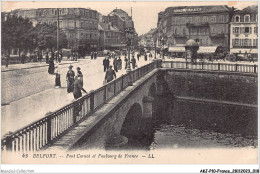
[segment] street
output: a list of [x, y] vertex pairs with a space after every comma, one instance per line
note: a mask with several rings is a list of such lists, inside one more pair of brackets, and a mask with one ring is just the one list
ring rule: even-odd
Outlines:
[[[2, 107], [1, 105], [2, 113], [2, 123], [6, 123], [2, 127], [2, 137], [10, 131], [13, 132], [39, 119], [44, 117], [46, 113], [55, 111], [67, 104], [71, 103], [74, 99], [72, 93], [67, 93], [66, 73], [67, 73], [69, 64], [59, 65], [61, 76], [61, 84], [62, 88], [55, 89], [54, 87], [55, 75], [48, 75], [48, 67], [43, 67], [27, 69], [21, 69], [13, 71], [2, 72]], [[104, 57], [99, 57], [95, 60], [85, 59], [78, 60], [80, 61], [72, 64], [74, 72], [76, 73], [76, 68], [80, 67], [83, 74], [84, 88], [87, 92], [97, 89], [102, 86], [105, 74], [103, 70], [103, 61]], [[143, 56], [138, 63], [137, 60], [138, 67], [142, 66], [152, 61], [149, 60], [145, 63]], [[126, 73], [125, 69], [123, 69], [116, 73], [117, 77], [120, 77], [121, 75]], [[124, 61], [122, 61], [122, 67], [124, 68]], [[113, 62], [110, 58], [110, 66]]]

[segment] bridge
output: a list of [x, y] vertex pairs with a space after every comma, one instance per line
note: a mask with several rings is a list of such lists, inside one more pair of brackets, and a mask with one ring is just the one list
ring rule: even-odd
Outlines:
[[[228, 127], [230, 131], [235, 131], [235, 127], [246, 126], [246, 132], [250, 134], [256, 134], [255, 129], [257, 125], [257, 81], [258, 65], [253, 65], [218, 63], [208, 63], [202, 62], [198, 63], [155, 60], [154, 62], [134, 70], [120, 77], [96, 90], [65, 106], [37, 121], [21, 129], [2, 139], [2, 151], [29, 152], [48, 150], [59, 150], [66, 151], [79, 149], [100, 148], [104, 148], [126, 142], [129, 135], [142, 134], [146, 135], [144, 129], [151, 126], [151, 119], [162, 114], [156, 114], [156, 112], [171, 112], [167, 106], [167, 101], [173, 100], [178, 101], [172, 109], [176, 110], [178, 114], [173, 114], [174, 121], [187, 120], [190, 122], [200, 121], [219, 128]], [[205, 117], [193, 117], [193, 112], [204, 112]], [[187, 107], [183, 101], [189, 102], [198, 107]], [[246, 121], [244, 117], [249, 117]]]

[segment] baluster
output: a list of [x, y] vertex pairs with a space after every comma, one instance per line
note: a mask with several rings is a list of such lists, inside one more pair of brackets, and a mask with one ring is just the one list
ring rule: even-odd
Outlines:
[[43, 141], [43, 128], [41, 123], [39, 129], [40, 132], [39, 137], [40, 142], [39, 145], [40, 150], [41, 149], [43, 145], [42, 143]]
[[30, 151], [29, 147], [30, 149], [30, 131], [27, 131], [26, 134], [26, 139], [27, 137], [26, 144], [26, 152], [29, 152]]
[[39, 128], [37, 125], [36, 130], [36, 150], [39, 150], [39, 142], [40, 142], [39, 138], [40, 130], [39, 132]]
[[45, 124], [46, 126], [45, 122], [43, 122], [42, 127], [43, 131], [42, 132], [42, 145], [44, 148], [45, 145], [45, 143], [46, 139], [45, 141], [46, 136], [45, 135], [46, 129]]
[[15, 152], [18, 152], [19, 148], [18, 150], [19, 142], [19, 141], [17, 137], [15, 139]]
[[30, 133], [30, 151], [33, 151], [33, 140], [34, 142], [33, 137], [33, 130], [31, 128]]
[[23, 152], [23, 135], [21, 134], [20, 133], [18, 138], [19, 140], [19, 151], [20, 153]]
[[22, 152], [25, 153], [26, 151], [26, 134], [27, 133], [23, 134], [23, 145]]
[[52, 120], [50, 115], [48, 118], [47, 116], [46, 125], [46, 144], [51, 142], [53, 134], [52, 127]]

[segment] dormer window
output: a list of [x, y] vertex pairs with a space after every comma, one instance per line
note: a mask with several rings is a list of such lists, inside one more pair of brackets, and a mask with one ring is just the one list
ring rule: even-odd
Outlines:
[[250, 22], [250, 15], [245, 15], [244, 18], [244, 22]]
[[240, 16], [235, 16], [235, 22], [240, 22]]

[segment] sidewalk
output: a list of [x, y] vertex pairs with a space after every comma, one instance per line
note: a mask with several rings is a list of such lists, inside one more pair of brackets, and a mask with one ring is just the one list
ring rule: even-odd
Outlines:
[[[5, 72], [17, 70], [21, 69], [25, 69], [36, 68], [49, 66], [50, 65], [45, 62], [29, 62], [31, 63], [19, 64], [12, 64], [8, 65], [8, 68], [5, 67], [5, 65], [2, 65], [1, 68], [1, 72]], [[63, 61], [58, 65], [71, 64], [77, 63], [80, 61], [69, 61], [65, 60], [67, 61]]]
[[[72, 93], [67, 94], [66, 82], [64, 73], [61, 77], [61, 82], [62, 88], [56, 89], [52, 87], [52, 88], [21, 99], [7, 104], [1, 107], [2, 111], [2, 136], [10, 131], [13, 132], [39, 119], [45, 117], [46, 112], [53, 112], [66, 105], [72, 102], [74, 98]], [[98, 59], [94, 60], [87, 64], [85, 63], [80, 65], [84, 80], [84, 89], [88, 92], [97, 89], [103, 85], [103, 81], [105, 76], [105, 72], [103, 70], [103, 58], [99, 57]], [[141, 60], [138, 62], [137, 60], [138, 67], [140, 67], [151, 62], [150, 60], [146, 62]], [[120, 77], [121, 75], [126, 73], [125, 68], [116, 73], [117, 77]], [[112, 64], [111, 60], [109, 64]], [[73, 70], [75, 71], [76, 66]], [[124, 61], [123, 66], [124, 68]]]

